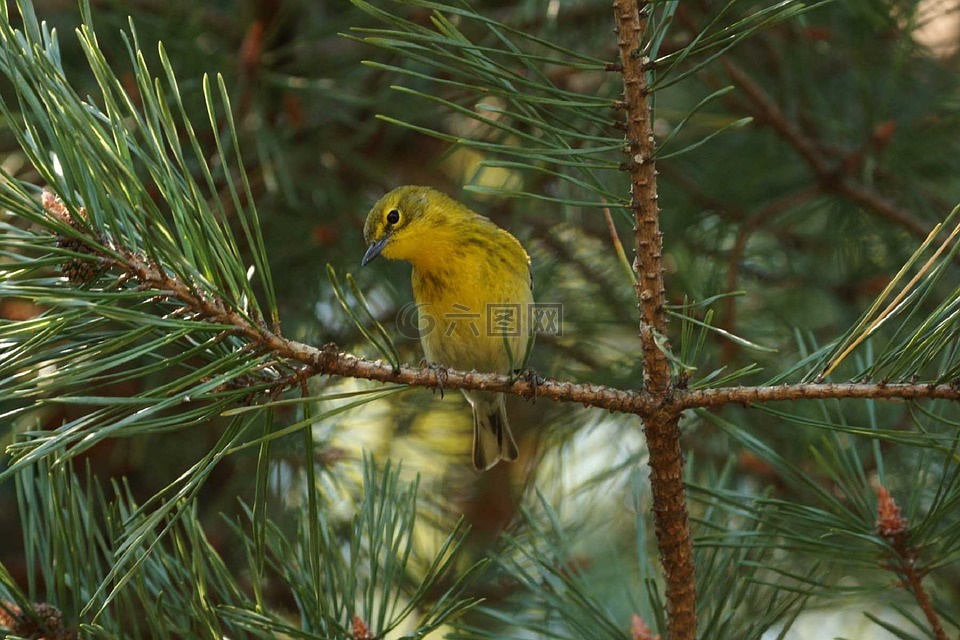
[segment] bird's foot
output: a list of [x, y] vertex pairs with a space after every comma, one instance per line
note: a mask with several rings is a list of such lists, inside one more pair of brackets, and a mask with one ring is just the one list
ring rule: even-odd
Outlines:
[[530, 383], [532, 391], [531, 398], [535, 404], [538, 393], [539, 385], [545, 381], [545, 379], [538, 375], [536, 371], [533, 368], [529, 367], [522, 370], [515, 370], [511, 377], [511, 381], [514, 382], [521, 379]]
[[426, 367], [436, 373], [437, 377], [437, 391], [438, 389], [442, 400], [444, 397], [444, 382], [448, 377], [447, 367], [441, 364], [433, 362], [427, 362], [426, 359], [422, 359], [420, 363], [421, 367]]

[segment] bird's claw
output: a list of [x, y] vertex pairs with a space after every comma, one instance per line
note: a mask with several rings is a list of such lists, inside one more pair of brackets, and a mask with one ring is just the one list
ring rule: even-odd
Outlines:
[[436, 373], [437, 377], [437, 391], [438, 389], [442, 400], [444, 397], [444, 380], [448, 378], [447, 367], [438, 363], [428, 362], [424, 358], [421, 362], [421, 367], [425, 366]]
[[545, 379], [539, 376], [533, 368], [529, 368], [522, 370], [514, 370], [513, 381], [522, 379], [527, 381], [531, 386], [532, 393], [531, 398], [535, 404], [538, 393], [538, 388], [541, 383], [545, 382]]

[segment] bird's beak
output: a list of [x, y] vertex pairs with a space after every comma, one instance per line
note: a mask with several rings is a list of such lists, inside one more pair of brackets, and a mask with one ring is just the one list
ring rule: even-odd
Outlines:
[[385, 234], [382, 238], [370, 244], [361, 262], [361, 267], [365, 266], [379, 256], [386, 244], [389, 238], [389, 234]]

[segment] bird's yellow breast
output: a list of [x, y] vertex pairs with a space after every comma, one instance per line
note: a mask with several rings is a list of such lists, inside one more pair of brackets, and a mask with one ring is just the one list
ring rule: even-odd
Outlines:
[[422, 238], [424, 246], [417, 259], [410, 259], [414, 266], [412, 278], [413, 291], [420, 315], [421, 340], [427, 360], [460, 369], [506, 373], [521, 366], [528, 344], [529, 316], [533, 302], [528, 256], [516, 239], [484, 218], [477, 216], [477, 220], [461, 225], [456, 233], [440, 233]]

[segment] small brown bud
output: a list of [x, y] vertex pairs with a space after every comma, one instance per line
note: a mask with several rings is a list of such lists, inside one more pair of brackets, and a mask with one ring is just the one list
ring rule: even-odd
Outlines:
[[632, 640], [660, 640], [661, 636], [658, 634], [654, 636], [650, 629], [644, 621], [638, 614], [634, 614], [632, 618], [631, 627], [630, 631]]
[[353, 640], [372, 640], [373, 636], [365, 622], [357, 615], [354, 615], [352, 622], [352, 634]]
[[[90, 259], [75, 257], [65, 259], [60, 268], [61, 273], [69, 279], [74, 284], [82, 285], [91, 283], [103, 272], [104, 268], [94, 249], [82, 240], [74, 237], [58, 236], [57, 247], [73, 252], [90, 256]], [[77, 231], [83, 231], [82, 225], [71, 215], [66, 207], [54, 193], [49, 190], [45, 189], [41, 197], [41, 203], [50, 217], [68, 225]], [[87, 217], [85, 209], [81, 207], [78, 212], [80, 218], [86, 221]]]
[[41, 203], [48, 214], [66, 224], [72, 224], [71, 217], [67, 209], [55, 194], [48, 189], [44, 189], [41, 198]]
[[877, 487], [878, 505], [877, 530], [879, 534], [887, 538], [893, 538], [904, 534], [907, 529], [907, 520], [901, 515], [901, 511], [888, 490], [884, 486]]

